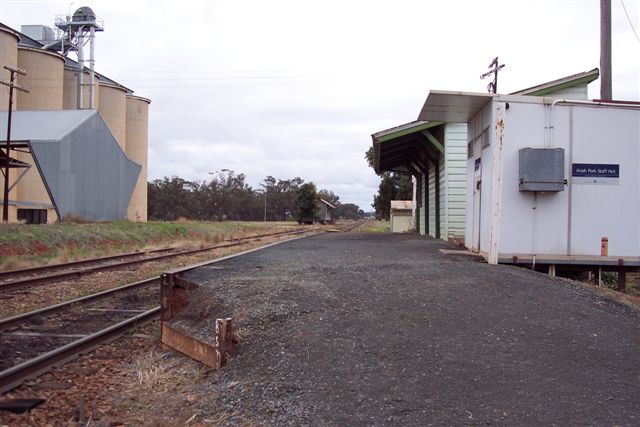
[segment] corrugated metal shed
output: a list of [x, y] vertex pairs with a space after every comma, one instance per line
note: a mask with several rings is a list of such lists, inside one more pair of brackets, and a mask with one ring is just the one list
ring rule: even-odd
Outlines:
[[[96, 114], [96, 110], [66, 110], [62, 111], [41, 110], [37, 111], [14, 111], [12, 118], [12, 140], [49, 141], [58, 141], [71, 132], [92, 116]], [[6, 140], [7, 112], [2, 112], [2, 132], [0, 136], [4, 142]]]
[[[12, 140], [28, 141], [39, 171], [60, 217], [74, 215], [90, 220], [116, 220], [126, 218], [128, 204], [141, 167], [127, 158], [97, 111], [93, 110], [65, 110], [61, 111], [18, 111], [13, 113]], [[0, 135], [6, 135], [7, 113], [3, 111], [0, 116]]]

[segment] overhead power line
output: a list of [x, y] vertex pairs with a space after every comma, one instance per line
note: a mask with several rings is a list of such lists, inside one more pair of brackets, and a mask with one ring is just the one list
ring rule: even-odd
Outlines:
[[620, 4], [621, 3], [626, 16], [628, 21], [635, 36], [639, 43], [640, 43], [640, 38], [637, 33], [635, 29], [628, 13], [625, 5], [623, 0], [620, 0]]

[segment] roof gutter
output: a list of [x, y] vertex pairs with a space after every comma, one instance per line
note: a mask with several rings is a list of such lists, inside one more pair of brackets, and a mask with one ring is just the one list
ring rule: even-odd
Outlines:
[[[554, 119], [554, 114], [555, 108], [558, 104], [575, 105], [581, 105], [593, 107], [615, 107], [626, 108], [636, 110], [640, 110], [640, 103], [628, 102], [595, 101], [583, 100], [570, 100], [562, 98], [560, 99], [556, 99], [551, 102], [548, 132], [549, 130], [549, 143], [550, 147], [553, 147], [553, 138], [555, 122]], [[548, 105], [549, 98], [545, 98], [544, 103]]]

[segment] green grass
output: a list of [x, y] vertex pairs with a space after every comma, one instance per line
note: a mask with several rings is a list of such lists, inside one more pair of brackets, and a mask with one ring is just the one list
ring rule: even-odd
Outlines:
[[189, 243], [197, 245], [211, 244], [232, 236], [265, 233], [275, 227], [290, 224], [267, 222], [151, 222], [144, 223], [123, 221], [108, 223], [59, 223], [42, 225], [4, 224], [0, 225], [0, 270], [22, 268], [32, 265], [40, 265], [111, 254], [134, 251], [154, 247], [164, 247]]
[[390, 230], [388, 221], [370, 221], [363, 226], [361, 230], [364, 232], [380, 233], [389, 232]]

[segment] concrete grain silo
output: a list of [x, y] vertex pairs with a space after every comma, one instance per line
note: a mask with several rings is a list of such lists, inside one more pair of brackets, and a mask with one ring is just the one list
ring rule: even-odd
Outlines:
[[[15, 83], [31, 91], [27, 93], [14, 92], [11, 159], [8, 183], [11, 188], [8, 199], [10, 222], [42, 223], [53, 222], [69, 216], [77, 216], [89, 220], [118, 220], [147, 221], [147, 188], [148, 118], [149, 100], [133, 95], [133, 91], [95, 71], [94, 46], [95, 32], [103, 31], [102, 21], [88, 7], [82, 7], [72, 15], [55, 17], [57, 30], [41, 25], [26, 25], [20, 33], [0, 23], [0, 79], [10, 81], [10, 73], [4, 66], [25, 70], [26, 75], [18, 75]], [[4, 142], [8, 121], [9, 92], [5, 88], [0, 94], [0, 143]], [[0, 188], [4, 188], [4, 176], [0, 173]], [[89, 48], [86, 56], [83, 49], [85, 45]], [[75, 52], [76, 58], [68, 57]]]
[[[64, 74], [63, 109], [67, 110], [74, 109], [78, 109], [78, 99], [77, 95], [78, 91], [78, 80], [77, 75], [79, 71], [73, 66], [66, 65], [64, 68]], [[83, 93], [83, 104], [81, 109], [86, 109], [90, 108], [90, 99], [89, 80], [90, 74], [88, 70], [84, 70], [84, 81], [87, 82], [84, 86]], [[95, 75], [94, 93], [95, 105], [97, 105], [99, 101], [99, 77]]]
[[101, 115], [123, 151], [126, 151], [126, 142], [127, 104], [126, 100], [127, 90], [122, 86], [100, 82], [99, 87], [100, 96], [97, 109]]
[[[17, 100], [17, 110], [62, 110], [63, 104], [63, 85], [64, 57], [58, 53], [25, 46], [18, 46], [18, 67], [26, 72], [26, 76], [20, 76], [20, 85], [28, 88], [29, 92], [18, 91], [15, 93]], [[21, 161], [31, 165], [20, 178], [20, 184], [16, 186], [17, 192], [14, 200], [21, 201], [28, 201], [28, 207], [32, 209], [45, 209], [50, 210], [48, 217], [53, 218], [53, 206], [49, 195], [31, 153], [27, 152], [15, 152], [16, 158]]]
[[[4, 68], [5, 65], [10, 67], [17, 68], [18, 59], [17, 58], [17, 47], [20, 37], [17, 32], [14, 31], [9, 28], [0, 25], [0, 79], [7, 82], [10, 80], [10, 72]], [[0, 91], [0, 110], [8, 110], [8, 105], [9, 101], [8, 96], [8, 92], [6, 88]]]
[[127, 95], [126, 100], [126, 154], [129, 159], [139, 164], [142, 168], [135, 187], [129, 204], [127, 218], [133, 221], [147, 221], [147, 169], [148, 147], [148, 115], [150, 100], [144, 98], [131, 95]]
[[[5, 65], [13, 68], [17, 68], [17, 45], [21, 38], [17, 32], [0, 24], [0, 79], [7, 82], [10, 82], [10, 72], [4, 68]], [[8, 110], [9, 104], [9, 92], [5, 86], [0, 91], [0, 111], [4, 111]], [[9, 218], [15, 218], [17, 209], [14, 205], [9, 205]], [[9, 191], [9, 200], [15, 200], [17, 195], [17, 188], [15, 187]], [[4, 174], [0, 174], [0, 189], [4, 189]], [[14, 98], [14, 109], [17, 103], [15, 96]], [[0, 201], [2, 198], [2, 192], [0, 192]], [[9, 182], [10, 186], [12, 182], [10, 178]]]
[[26, 72], [26, 76], [20, 76], [20, 85], [28, 88], [29, 92], [16, 91], [18, 105], [16, 110], [63, 110], [63, 83], [64, 57], [57, 53], [24, 46], [18, 46], [18, 67]]

